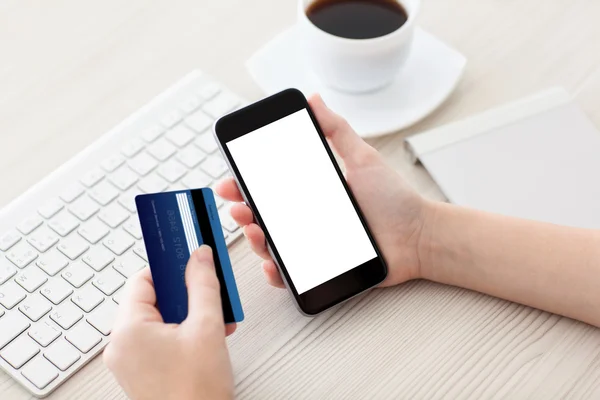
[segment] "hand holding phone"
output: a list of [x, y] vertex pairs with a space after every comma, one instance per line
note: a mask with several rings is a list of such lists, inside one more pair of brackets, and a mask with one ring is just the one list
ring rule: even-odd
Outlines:
[[[330, 110], [323, 102], [319, 95], [315, 95], [309, 99], [308, 103], [329, 142], [340, 157], [345, 167], [347, 181], [361, 209], [388, 264], [388, 276], [380, 286], [390, 286], [421, 277], [417, 242], [427, 206], [426, 201], [411, 188], [397, 172], [387, 165], [379, 153], [357, 135], [344, 119]], [[281, 288], [285, 287], [281, 275], [266, 248], [266, 243], [263, 231], [255, 222], [251, 209], [245, 204], [234, 179], [230, 178], [221, 182], [216, 189], [222, 198], [239, 203], [231, 207], [231, 215], [243, 229], [253, 251], [264, 260], [262, 264], [265, 277], [270, 285]], [[299, 220], [295, 208], [289, 208], [290, 221], [293, 225]]]
[[[352, 132], [352, 135], [339, 135], [340, 140], [336, 140], [337, 135], [335, 131], [343, 132], [338, 127], [344, 127], [351, 132], [350, 128], [341, 119], [330, 112], [322, 103], [319, 99], [313, 101], [311, 105], [314, 110], [314, 115], [307, 105], [304, 99], [300, 94], [302, 100], [295, 103], [289, 98], [295, 96], [287, 96], [292, 103], [291, 109], [283, 110], [275, 121], [284, 122], [299, 111], [303, 111], [312, 123], [306, 124], [296, 121], [288, 126], [284, 131], [290, 131], [294, 130], [302, 132], [304, 137], [297, 138], [292, 141], [292, 145], [286, 151], [291, 154], [301, 146], [298, 142], [308, 137], [321, 138], [322, 142], [318, 146], [314, 146], [308, 149], [306, 147], [302, 153], [305, 157], [304, 161], [297, 159], [295, 163], [289, 161], [293, 156], [278, 161], [278, 171], [290, 172], [288, 170], [297, 168], [297, 164], [306, 169], [306, 165], [314, 164], [317, 157], [313, 153], [322, 147], [323, 154], [329, 157], [328, 163], [322, 164], [316, 172], [312, 172], [312, 177], [310, 169], [301, 171], [301, 176], [295, 175], [296, 179], [287, 181], [287, 183], [305, 180], [305, 175], [311, 176], [306, 185], [315, 186], [319, 186], [319, 180], [324, 179], [320, 176], [315, 176], [316, 174], [323, 175], [323, 171], [327, 171], [331, 167], [333, 172], [338, 171], [336, 179], [344, 183], [343, 178], [339, 172], [323, 136], [321, 136], [320, 128], [316, 124], [315, 116], [318, 118], [327, 137], [332, 140], [336, 149], [345, 162], [349, 177], [353, 169], [352, 162], [356, 161], [355, 165], [360, 165], [363, 161], [372, 160], [380, 160], [377, 152], [365, 143], [358, 136]], [[344, 282], [344, 278], [361, 270], [355, 266], [350, 266], [348, 270], [340, 272], [328, 281], [320, 282], [319, 273], [310, 269], [313, 264], [319, 265], [318, 260], [313, 263], [307, 262], [301, 273], [310, 274], [309, 279], [316, 283], [317, 286], [310, 288], [306, 291], [302, 291], [303, 279], [306, 277], [291, 273], [291, 283], [290, 282], [289, 276], [286, 277], [285, 256], [282, 262], [278, 260], [275, 253], [275, 259], [280, 266], [282, 274], [287, 281], [288, 287], [293, 286], [290, 289], [298, 302], [301, 309], [304, 313], [312, 314], [314, 310], [305, 310], [307, 297], [309, 305], [322, 310], [357, 293], [352, 292], [358, 288], [363, 290], [378, 283], [371, 280], [373, 274], [380, 272], [383, 260], [379, 255], [378, 259], [380, 264], [371, 265], [371, 269], [367, 270], [353, 276], [351, 281]], [[285, 217], [286, 226], [290, 229], [302, 232], [302, 228], [306, 229], [309, 224], [315, 230], [315, 221], [310, 219], [310, 212], [308, 215], [304, 206], [306, 199], [302, 197], [308, 193], [315, 195], [319, 202], [318, 207], [338, 206], [342, 202], [338, 196], [338, 201], [328, 204], [325, 199], [335, 198], [335, 194], [330, 194], [331, 187], [335, 185], [330, 181], [328, 185], [323, 185], [320, 190], [312, 191], [300, 191], [305, 187], [301, 185], [290, 188], [281, 187], [280, 180], [272, 180], [267, 182], [270, 188], [270, 196], [281, 199], [281, 195], [294, 189], [293, 196], [298, 196], [303, 200], [299, 202], [281, 201], [283, 208], [280, 215]], [[245, 230], [245, 232], [255, 246], [255, 250], [262, 253], [261, 255], [266, 258], [274, 252], [272, 247], [269, 243], [270, 250], [268, 254], [262, 244], [265, 239], [261, 230], [255, 225], [249, 225]], [[349, 260], [345, 256], [358, 254], [354, 251], [361, 246], [349, 245], [344, 248], [343, 241], [342, 245], [337, 249], [337, 253], [332, 251], [332, 256], [329, 260], [330, 264], [320, 265], [320, 269], [329, 269], [327, 272], [335, 271], [335, 268], [328, 268], [339, 261]], [[319, 249], [319, 244], [326, 243], [330, 240], [328, 236], [321, 236], [321, 241], [317, 243], [311, 240], [312, 234], [307, 236], [303, 236], [307, 239], [299, 243], [302, 247], [300, 250], [310, 257], [315, 254], [315, 248]], [[350, 213], [346, 213], [341, 219], [335, 220], [335, 218], [328, 220], [331, 210], [327, 210], [319, 229], [318, 234], [327, 233], [329, 229], [338, 227], [336, 223], [331, 221], [342, 221], [346, 218], [351, 219]], [[248, 209], [241, 205], [232, 209], [232, 214], [243, 226], [251, 222], [252, 214]], [[221, 194], [231, 200], [241, 201], [240, 193], [235, 191], [235, 188], [230, 181], [229, 186], [225, 184], [220, 187]], [[256, 113], [253, 113], [255, 126], [254, 129], [245, 129], [250, 132], [250, 137], [253, 133], [260, 133], [259, 127], [268, 126], [273, 122], [264, 123], [260, 123], [260, 118], [256, 118]], [[234, 172], [241, 188], [243, 186], [244, 172], [245, 166], [239, 170]], [[328, 296], [318, 289], [327, 288], [327, 293], [331, 295], [335, 295], [338, 297], [326, 304], [324, 298]], [[347, 235], [349, 231], [352, 235], [352, 229], [343, 229], [341, 234], [336, 235], [344, 240], [348, 244]], [[285, 102], [280, 96], [276, 104], [283, 109], [286, 107]], [[260, 149], [251, 152], [250, 159], [261, 156]], [[235, 154], [231, 161], [231, 155], [226, 150], [225, 153], [235, 169]], [[350, 202], [354, 201], [352, 195], [345, 185], [347, 192], [344, 197], [348, 198]], [[300, 293], [295, 289], [294, 279], [300, 282]], [[266, 226], [266, 240], [269, 241], [269, 224], [267, 221]], [[247, 199], [253, 192], [252, 187], [248, 187], [249, 191], [244, 194]], [[261, 222], [260, 214], [261, 208], [260, 203], [258, 206], [257, 221]], [[363, 218], [357, 205], [355, 209], [359, 219]], [[238, 117], [237, 122], [237, 127], [244, 126], [243, 122]], [[345, 249], [347, 254], [340, 255], [340, 248]], [[273, 266], [270, 261], [266, 263], [267, 270]], [[293, 91], [286, 91], [279, 95], [291, 92], [295, 95], [300, 93]], [[217, 138], [219, 136], [219, 124], [216, 125]], [[281, 152], [285, 146], [285, 144], [277, 146]], [[362, 228], [370, 236], [365, 223]], [[389, 170], [391, 176], [398, 177], [393, 171]], [[346, 269], [353, 262], [345, 262]], [[259, 176], [269, 175], [269, 171], [264, 172]], [[235, 215], [236, 210], [240, 211], [241, 215]], [[264, 108], [266, 100], [260, 104]], [[275, 237], [275, 248], [277, 245], [277, 237]], [[220, 144], [227, 144], [227, 139], [223, 142]], [[411, 276], [412, 272], [409, 272], [405, 275]], [[251, 123], [254, 121], [250, 120], [245, 122]], [[281, 241], [285, 248], [286, 243]], [[248, 205], [253, 206], [249, 200]], [[268, 215], [271, 210], [266, 210]], [[281, 126], [280, 131], [285, 127]], [[292, 135], [287, 136], [288, 140]], [[280, 233], [274, 236], [281, 236]], [[381, 166], [386, 166], [382, 162]], [[420, 199], [416, 194], [416, 199]], [[398, 250], [402, 250], [401, 245]], [[312, 199], [307, 201], [311, 203]], [[354, 230], [355, 233], [360, 230]], [[270, 117], [273, 118], [272, 112]], [[374, 244], [373, 248], [377, 249]], [[318, 294], [320, 296], [312, 296]]]

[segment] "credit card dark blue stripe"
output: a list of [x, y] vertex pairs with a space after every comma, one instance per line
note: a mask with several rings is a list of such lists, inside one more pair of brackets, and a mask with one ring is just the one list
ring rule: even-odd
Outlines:
[[[221, 298], [228, 298], [231, 309], [223, 308], [226, 321], [229, 317], [236, 321], [243, 319], [243, 312], [229, 256], [218, 213], [214, 195], [211, 189], [202, 189], [200, 190], [194, 190], [189, 193], [192, 199], [192, 203], [196, 213], [196, 222], [208, 220], [211, 224], [199, 224], [200, 231], [205, 239], [205, 244], [209, 245], [213, 250], [214, 254], [215, 263], [220, 262], [221, 268], [216, 270], [220, 282], [225, 282], [225, 285], [221, 284]], [[232, 315], [227, 315], [230, 310]]]
[[201, 245], [206, 244], [212, 248], [217, 275], [220, 283], [223, 313], [226, 323], [243, 321], [243, 312], [213, 194], [210, 188], [142, 195], [135, 198], [157, 297], [157, 304], [164, 321], [170, 323], [180, 323], [186, 318], [188, 310], [187, 290], [185, 284], [185, 269], [191, 253]]

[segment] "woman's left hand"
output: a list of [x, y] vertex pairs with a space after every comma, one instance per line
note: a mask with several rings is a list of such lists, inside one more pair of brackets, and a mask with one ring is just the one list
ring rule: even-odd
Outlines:
[[219, 282], [216, 275], [211, 248], [203, 246], [193, 253], [187, 265], [185, 276], [189, 299], [189, 309], [187, 319], [180, 324], [165, 324], [156, 306], [156, 296], [149, 268], [141, 271], [129, 281], [111, 337], [111, 341], [104, 353], [104, 361], [131, 399], [229, 399], [233, 397], [233, 376], [225, 337], [236, 329], [234, 324], [225, 326], [223, 318]]

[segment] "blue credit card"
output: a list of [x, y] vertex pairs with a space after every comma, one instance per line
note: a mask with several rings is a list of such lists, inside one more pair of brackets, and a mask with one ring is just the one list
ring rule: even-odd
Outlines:
[[185, 269], [190, 256], [200, 245], [205, 244], [212, 248], [215, 267], [220, 284], [223, 313], [225, 322], [230, 323], [243, 321], [244, 316], [213, 193], [210, 188], [140, 195], [135, 199], [157, 298], [157, 305], [165, 323], [180, 323], [186, 318], [188, 311], [188, 297], [185, 282]]

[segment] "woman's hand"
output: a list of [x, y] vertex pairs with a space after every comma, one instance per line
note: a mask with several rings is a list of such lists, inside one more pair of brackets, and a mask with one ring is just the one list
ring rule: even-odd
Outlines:
[[219, 282], [216, 275], [211, 248], [203, 246], [193, 253], [187, 265], [185, 276], [189, 299], [189, 311], [186, 320], [180, 324], [165, 324], [156, 306], [156, 296], [150, 272], [147, 268], [141, 271], [129, 281], [111, 337], [111, 341], [104, 353], [104, 361], [130, 398], [135, 399], [179, 400], [196, 399], [229, 399], [233, 397], [233, 377], [225, 337], [235, 330], [235, 325], [228, 325], [226, 330], [223, 318]]
[[[421, 277], [420, 253], [420, 239], [424, 224], [433, 207], [412, 189], [407, 184], [394, 170], [387, 166], [378, 152], [360, 138], [345, 120], [328, 109], [319, 96], [314, 96], [308, 102], [330, 144], [343, 161], [346, 171], [346, 179], [388, 264], [389, 270], [387, 278], [382, 285], [387, 286], [398, 284], [408, 280]], [[254, 221], [253, 214], [249, 207], [242, 203], [243, 200], [233, 177], [220, 183], [217, 189], [218, 194], [225, 199], [239, 203], [232, 206], [231, 215], [242, 228], [246, 237], [255, 253], [264, 259], [263, 268], [269, 283], [277, 287], [284, 287], [282, 279], [266, 248], [264, 233]], [[290, 224], [294, 223], [294, 210], [290, 210]]]

